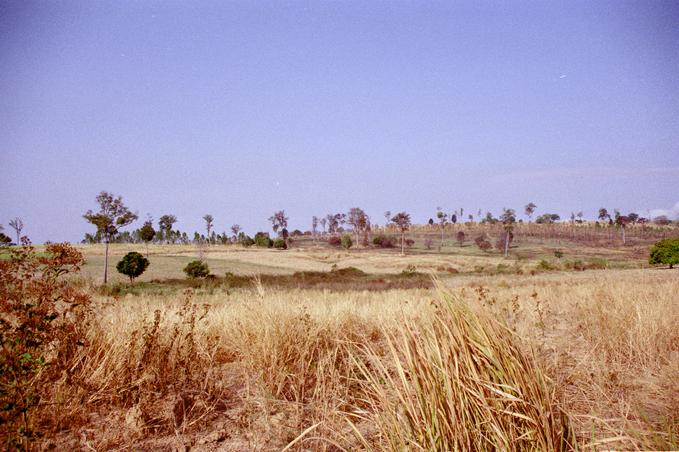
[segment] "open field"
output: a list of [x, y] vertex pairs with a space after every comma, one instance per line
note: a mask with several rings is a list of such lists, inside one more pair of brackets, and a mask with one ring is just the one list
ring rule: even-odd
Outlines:
[[[679, 447], [679, 270], [648, 267], [639, 247], [604, 248], [526, 239], [507, 259], [471, 246], [445, 246], [442, 252], [417, 248], [400, 257], [399, 250], [336, 250], [312, 243], [285, 251], [228, 246], [150, 245], [150, 268], [132, 287], [115, 272], [115, 263], [129, 250], [146, 251], [142, 246], [112, 245], [109, 261], [113, 285], [100, 287], [103, 245], [78, 246], [88, 262], [74, 283], [93, 297], [94, 317], [81, 328], [87, 339], [69, 365], [68, 378], [59, 380], [45, 392], [33, 418], [44, 434], [38, 447], [98, 450], [389, 450], [512, 449], [516, 450], [619, 449], [671, 449]], [[209, 263], [213, 278], [187, 282], [181, 270], [186, 263], [201, 256]], [[583, 262], [581, 271], [566, 263]], [[564, 252], [561, 258], [554, 257], [554, 248]]]

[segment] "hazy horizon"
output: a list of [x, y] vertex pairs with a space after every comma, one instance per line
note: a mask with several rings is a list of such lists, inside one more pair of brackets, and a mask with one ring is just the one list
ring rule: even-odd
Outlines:
[[178, 216], [177, 230], [204, 231], [203, 214], [213, 214], [217, 233], [238, 222], [248, 233], [271, 229], [267, 219], [274, 211], [284, 209], [290, 218], [290, 229], [311, 229], [311, 217], [362, 207], [376, 223], [384, 224], [383, 212], [406, 210], [418, 224], [434, 216], [437, 208], [499, 214], [503, 207], [515, 208], [520, 215], [528, 201], [537, 204], [537, 213], [554, 212], [565, 218], [573, 211], [595, 219], [599, 206], [648, 216], [679, 214], [679, 3], [653, 1], [484, 3], [352, 2], [34, 2], [0, 1], [0, 147], [5, 175], [1, 181], [0, 222], [12, 238], [9, 220], [19, 216], [32, 241], [79, 241], [95, 228], [81, 217], [87, 210], [97, 208], [95, 197], [103, 190], [122, 196], [127, 206], [141, 217], [129, 229], [140, 227], [148, 212], [156, 219], [168, 213]]

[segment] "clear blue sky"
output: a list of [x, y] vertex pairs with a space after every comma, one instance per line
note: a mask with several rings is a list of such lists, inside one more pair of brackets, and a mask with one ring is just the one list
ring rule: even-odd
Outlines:
[[636, 1], [528, 2], [341, 2], [29, 1], [0, 1], [0, 225], [21, 216], [33, 241], [79, 240], [94, 229], [81, 218], [101, 189], [119, 194], [141, 217], [175, 213], [180, 230], [203, 230], [202, 214], [212, 213], [218, 232], [238, 222], [249, 232], [269, 228], [266, 219], [278, 208], [287, 211], [292, 228], [310, 229], [310, 217], [361, 206], [381, 225], [384, 211], [406, 210], [422, 223], [435, 214], [435, 208], [498, 211], [504, 206], [519, 209], [532, 200], [541, 212], [571, 213], [582, 209], [590, 219], [601, 206], [646, 214], [648, 209], [679, 209], [679, 84], [679, 2]]

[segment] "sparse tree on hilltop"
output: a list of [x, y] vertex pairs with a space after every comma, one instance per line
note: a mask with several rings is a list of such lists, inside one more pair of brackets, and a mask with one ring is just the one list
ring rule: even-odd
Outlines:
[[124, 205], [121, 196], [115, 197], [113, 194], [103, 191], [95, 198], [99, 206], [99, 211], [96, 213], [89, 209], [83, 216], [87, 221], [96, 226], [98, 232], [105, 241], [104, 285], [107, 281], [108, 251], [110, 241], [119, 233], [120, 228], [124, 227], [130, 224], [138, 218], [137, 214], [130, 212], [128, 208]]
[[17, 246], [21, 244], [21, 232], [24, 226], [24, 224], [21, 218], [17, 217], [9, 221], [8, 225], [14, 229], [16, 233], [17, 240], [16, 242]]
[[401, 233], [401, 254], [405, 256], [405, 232], [410, 229], [411, 221], [410, 215], [405, 212], [400, 212], [391, 218], [391, 222], [395, 224], [399, 229]]
[[318, 228], [319, 221], [318, 217], [314, 215], [313, 217], [312, 215], [312, 234], [314, 238], [316, 237]]
[[321, 225], [323, 229], [323, 234], [325, 235], [326, 232], [327, 218], [324, 217], [319, 220], [319, 222]]

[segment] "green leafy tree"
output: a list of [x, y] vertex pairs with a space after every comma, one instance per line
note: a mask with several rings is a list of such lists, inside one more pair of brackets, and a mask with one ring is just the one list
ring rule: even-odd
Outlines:
[[129, 252], [124, 256], [122, 260], [118, 262], [116, 268], [118, 272], [129, 277], [131, 283], [144, 272], [149, 265], [149, 260], [139, 253], [137, 252]]
[[341, 240], [341, 244], [342, 248], [349, 250], [353, 245], [353, 243], [351, 235], [347, 234], [346, 234], [342, 236]]
[[653, 265], [662, 264], [669, 265], [670, 270], [675, 265], [679, 265], [679, 239], [665, 239], [658, 242], [652, 247], [650, 252], [649, 263]]
[[503, 224], [504, 234], [503, 233], [504, 245], [504, 256], [507, 257], [510, 243], [513, 238], [513, 232], [516, 221], [515, 213], [514, 209], [509, 209], [503, 208], [503, 213], [500, 218]]
[[172, 234], [173, 225], [177, 222], [176, 216], [170, 214], [166, 214], [161, 216], [159, 220], [159, 228], [162, 234], [165, 238], [166, 243], [169, 240]]
[[287, 245], [286, 240], [282, 238], [277, 238], [273, 243], [273, 247], [276, 249], [284, 250], [287, 249]]
[[369, 224], [369, 219], [366, 213], [360, 208], [354, 207], [349, 210], [347, 217], [347, 223], [352, 226], [354, 233], [356, 237], [356, 243], [360, 242], [359, 241], [359, 235], [366, 230]]
[[405, 234], [409, 229], [411, 225], [411, 219], [409, 214], [405, 212], [399, 212], [391, 218], [391, 222], [397, 226], [401, 233], [401, 254], [405, 256]]
[[185, 266], [183, 270], [187, 277], [194, 279], [197, 278], [206, 278], [209, 274], [209, 268], [207, 263], [203, 261], [199, 260], [195, 260], [190, 262]]
[[149, 217], [142, 227], [139, 231], [139, 235], [141, 239], [145, 242], [146, 246], [146, 251], [147, 258], [149, 253], [148, 250], [148, 244], [153, 240], [156, 235], [156, 231], [153, 227], [153, 220]]
[[88, 210], [83, 216], [87, 221], [96, 226], [98, 232], [104, 240], [105, 244], [104, 283], [105, 285], [107, 282], [108, 258], [109, 242], [118, 235], [121, 228], [126, 226], [138, 219], [138, 215], [130, 211], [123, 203], [121, 196], [115, 197], [113, 194], [103, 191], [95, 198], [99, 206], [99, 211], [95, 212]]

